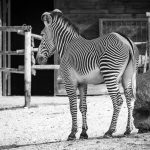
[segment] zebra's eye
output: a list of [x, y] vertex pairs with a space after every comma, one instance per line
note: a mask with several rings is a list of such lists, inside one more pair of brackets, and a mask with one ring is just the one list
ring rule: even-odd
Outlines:
[[45, 33], [44, 30], [45, 29], [42, 30], [40, 35], [43, 37]]
[[44, 35], [44, 33], [41, 33], [42, 38]]

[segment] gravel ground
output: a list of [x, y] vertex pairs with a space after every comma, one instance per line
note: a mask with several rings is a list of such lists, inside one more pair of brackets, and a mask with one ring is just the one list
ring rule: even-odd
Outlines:
[[142, 134], [137, 134], [137, 129], [134, 129], [132, 134], [128, 137], [124, 137], [123, 134], [125, 130], [127, 118], [127, 110], [125, 102], [122, 107], [120, 114], [116, 133], [114, 134], [114, 138], [104, 139], [103, 137], [104, 133], [108, 130], [111, 119], [112, 113], [112, 104], [110, 99], [108, 95], [103, 96], [91, 96], [87, 97], [88, 112], [87, 115], [88, 127], [89, 127], [88, 131], [89, 139], [87, 140], [78, 140], [81, 130], [82, 124], [81, 115], [78, 110], [78, 124], [79, 130], [77, 134], [77, 141], [66, 141], [71, 129], [71, 119], [68, 101], [68, 97], [32, 97], [31, 101], [32, 101], [30, 109], [26, 108], [22, 108], [24, 101], [24, 97], [0, 97], [0, 150], [4, 150], [8, 149], [15, 150], [135, 150], [150, 149], [150, 133]]

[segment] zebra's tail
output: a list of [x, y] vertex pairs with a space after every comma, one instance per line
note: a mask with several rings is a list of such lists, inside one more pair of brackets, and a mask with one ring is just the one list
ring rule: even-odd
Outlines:
[[133, 71], [132, 82], [132, 86], [133, 96], [136, 100], [136, 78], [137, 76], [138, 66], [139, 54], [137, 46], [132, 42], [133, 46], [133, 49], [131, 54], [133, 65]]
[[134, 73], [132, 77], [132, 86], [133, 96], [135, 100], [136, 98], [136, 73]]

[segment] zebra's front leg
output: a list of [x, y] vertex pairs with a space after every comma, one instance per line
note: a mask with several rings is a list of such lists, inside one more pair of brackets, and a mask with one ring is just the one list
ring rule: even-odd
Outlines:
[[68, 80], [65, 85], [66, 91], [69, 98], [70, 107], [70, 111], [72, 119], [72, 126], [71, 133], [69, 135], [67, 140], [69, 141], [70, 140], [74, 140], [76, 139], [77, 127], [77, 99], [76, 90], [76, 86], [70, 82]]
[[87, 85], [85, 84], [79, 84], [78, 87], [80, 95], [80, 103], [79, 108], [82, 115], [82, 131], [80, 135], [80, 139], [88, 139], [88, 137], [87, 133], [86, 133], [88, 129], [86, 116], [87, 110], [86, 96], [87, 94]]
[[132, 89], [131, 86], [130, 88], [126, 88], [124, 92], [125, 94], [126, 100], [128, 111], [128, 116], [126, 130], [124, 134], [125, 135], [129, 135], [133, 129], [133, 125], [134, 127], [133, 122], [134, 118], [133, 120], [133, 114], [134, 100]]
[[118, 86], [114, 86], [109, 88], [108, 86], [108, 91], [112, 100], [113, 106], [113, 114], [111, 122], [109, 129], [104, 135], [105, 138], [112, 137], [112, 134], [116, 131], [116, 127], [119, 115], [120, 110], [123, 103], [123, 100], [119, 91]]

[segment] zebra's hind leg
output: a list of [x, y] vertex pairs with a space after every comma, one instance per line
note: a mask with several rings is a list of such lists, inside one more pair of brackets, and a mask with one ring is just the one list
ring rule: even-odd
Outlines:
[[85, 84], [79, 84], [78, 87], [80, 95], [80, 103], [79, 108], [82, 115], [82, 131], [80, 135], [80, 139], [88, 139], [88, 137], [87, 133], [86, 133], [88, 129], [86, 116], [87, 110], [86, 96], [87, 94], [87, 85]]
[[107, 84], [107, 88], [109, 93], [112, 100], [113, 106], [113, 114], [110, 126], [108, 131], [104, 134], [104, 138], [112, 137], [112, 134], [116, 131], [116, 127], [117, 123], [120, 110], [123, 103], [123, 99], [122, 98], [117, 84], [113, 83], [112, 82], [110, 87], [110, 84]]
[[135, 75], [136, 66], [134, 69], [133, 66], [132, 61], [130, 61], [128, 65], [129, 66], [127, 66], [122, 78], [122, 83], [124, 90], [124, 92], [126, 100], [128, 111], [128, 116], [126, 130], [124, 134], [125, 135], [129, 135], [133, 129], [134, 126], [133, 121], [133, 110], [135, 98], [134, 96], [135, 96], [133, 92], [137, 91], [136, 90], [136, 73]]
[[134, 101], [133, 92], [131, 86], [127, 88], [124, 90], [124, 91], [126, 99], [127, 106], [128, 110], [128, 116], [126, 130], [124, 134], [125, 135], [129, 135], [133, 129], [133, 113], [132, 115], [133, 111]]

